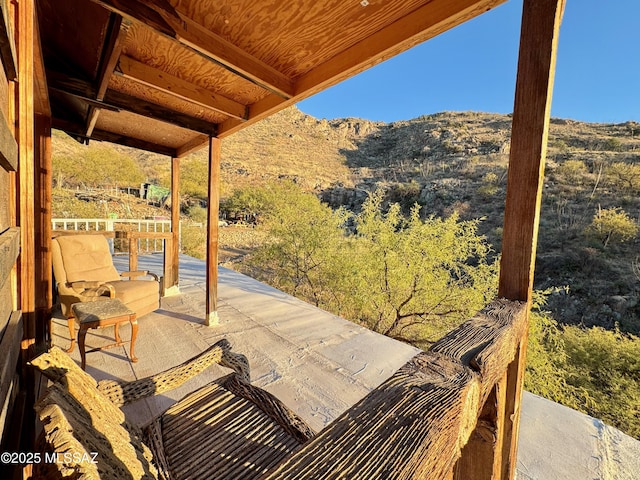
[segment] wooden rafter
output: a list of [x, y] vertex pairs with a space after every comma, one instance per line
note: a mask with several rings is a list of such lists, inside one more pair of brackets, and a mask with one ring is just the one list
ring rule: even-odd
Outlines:
[[96, 88], [89, 82], [69, 76], [65, 77], [53, 71], [47, 71], [50, 89], [78, 98], [99, 108], [115, 111], [124, 110], [146, 117], [151, 118], [207, 135], [215, 135], [217, 131], [217, 125], [201, 119], [193, 117], [123, 93], [112, 90], [107, 91], [102, 101], [92, 100], [96, 95]]
[[130, 57], [123, 55], [119, 61], [116, 73], [137, 82], [160, 90], [166, 93], [181, 99], [216, 111], [228, 116], [244, 121], [247, 117], [247, 107], [240, 103], [202, 88], [182, 79], [140, 62]]
[[[112, 13], [110, 16], [106, 39], [100, 62], [96, 85], [96, 100], [100, 101], [103, 99], [108, 87], [109, 79], [114, 70], [121, 52], [129, 25], [129, 22], [123, 20], [121, 16]], [[90, 106], [87, 118], [86, 135], [90, 136], [96, 124], [100, 112], [100, 108], [95, 106]]]
[[160, 0], [130, 0], [125, 2], [121, 0], [92, 0], [110, 11], [118, 14], [130, 20], [142, 23], [153, 29], [160, 34], [195, 52], [203, 57], [248, 80], [255, 84], [284, 98], [291, 98], [294, 94], [294, 82], [280, 72], [244, 51], [240, 48], [205, 28], [179, 12], [166, 1]]

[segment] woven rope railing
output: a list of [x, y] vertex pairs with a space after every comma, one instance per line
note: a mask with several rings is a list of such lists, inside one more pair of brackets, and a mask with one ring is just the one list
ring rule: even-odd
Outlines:
[[104, 380], [99, 382], [97, 387], [115, 406], [122, 406], [138, 400], [174, 389], [200, 373], [213, 364], [218, 363], [233, 369], [244, 379], [249, 382], [249, 368], [247, 359], [242, 355], [231, 352], [231, 347], [228, 341], [224, 339], [219, 341], [200, 354], [188, 360], [177, 366], [153, 376], [129, 382], [120, 382], [113, 380]]
[[333, 479], [344, 478], [373, 479], [452, 479], [463, 448], [477, 427], [495, 443], [495, 425], [477, 422], [484, 405], [499, 380], [504, 377], [527, 330], [526, 304], [499, 299], [493, 302], [475, 316], [437, 342], [429, 351], [419, 354], [379, 387], [333, 422], [300, 450], [292, 455], [263, 479], [276, 480], [311, 478]]

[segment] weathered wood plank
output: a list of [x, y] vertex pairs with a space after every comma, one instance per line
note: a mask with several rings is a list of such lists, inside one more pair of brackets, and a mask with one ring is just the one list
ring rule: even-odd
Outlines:
[[205, 324], [209, 326], [218, 324], [217, 304], [218, 282], [218, 247], [219, 225], [218, 226], [220, 192], [221, 139], [210, 137], [209, 144], [209, 166], [207, 224], [207, 249], [206, 266], [207, 270], [206, 279], [207, 284], [206, 289], [206, 309]]
[[0, 235], [0, 288], [4, 285], [5, 281], [9, 278], [11, 271], [15, 264], [20, 250], [20, 229], [17, 227], [13, 227], [8, 229]]
[[[23, 336], [23, 323], [21, 311], [14, 311], [11, 315], [9, 322], [0, 341], [0, 405], [5, 406], [7, 397], [11, 392], [21, 351], [21, 343]], [[4, 428], [7, 419], [3, 417], [0, 420], [0, 428]], [[9, 412], [2, 411], [2, 416]]]
[[17, 169], [18, 161], [18, 145], [13, 133], [9, 127], [5, 117], [0, 109], [0, 167], [4, 168], [7, 171], [14, 171]]
[[7, 79], [8, 80], [12, 81], [17, 79], [17, 60], [16, 51], [14, 38], [12, 30], [10, 26], [10, 19], [9, 0], [2, 0], [0, 3], [2, 18], [0, 18], [0, 57]]
[[515, 357], [521, 340], [527, 331], [528, 325], [527, 306], [524, 302], [510, 301], [503, 299], [497, 299], [471, 318], [436, 342], [429, 350], [450, 356], [479, 373], [482, 379], [483, 387], [481, 402], [483, 405], [491, 390], [504, 374], [507, 367]]
[[425, 478], [432, 479], [449, 478], [462, 449], [476, 429], [476, 422], [481, 412], [482, 400], [488, 398], [512, 361], [520, 341], [526, 318], [526, 304], [499, 299], [436, 344], [435, 348], [416, 357], [375, 390], [322, 431], [317, 437], [270, 474], [267, 479], [331, 478], [377, 478], [394, 479]]

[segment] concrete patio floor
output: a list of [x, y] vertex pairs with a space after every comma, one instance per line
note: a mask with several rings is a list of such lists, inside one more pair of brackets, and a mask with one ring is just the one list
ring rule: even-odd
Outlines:
[[[128, 343], [121, 347], [87, 354], [87, 372], [98, 379], [113, 378], [132, 380], [152, 375], [185, 361], [222, 338], [228, 339], [236, 352], [246, 355], [250, 362], [252, 383], [274, 394], [318, 431], [384, 381], [419, 351], [415, 348], [380, 335], [316, 308], [271, 287], [229, 269], [219, 268], [219, 326], [204, 326], [206, 282], [204, 261], [180, 255], [180, 295], [163, 298], [160, 309], [139, 319], [139, 331], [135, 349], [139, 362], [130, 364]], [[518, 460], [518, 478], [527, 480], [586, 479], [633, 480], [640, 470], [640, 442], [588, 416], [525, 392]], [[214, 366], [194, 380], [165, 395], [124, 407], [128, 419], [142, 425], [191, 391], [229, 372], [222, 367]], [[54, 319], [53, 344], [63, 348], [68, 348], [69, 340], [66, 324], [59, 314]], [[112, 342], [113, 329], [91, 330], [87, 336], [87, 348]], [[140, 256], [138, 268], [161, 273], [163, 257], [159, 255]], [[128, 270], [128, 257], [115, 256], [114, 261], [119, 271]], [[120, 332], [124, 339], [130, 338], [130, 327], [123, 325]], [[79, 362], [78, 348], [70, 355]]]

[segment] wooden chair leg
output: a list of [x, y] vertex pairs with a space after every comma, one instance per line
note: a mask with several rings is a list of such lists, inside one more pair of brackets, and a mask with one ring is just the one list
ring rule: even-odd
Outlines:
[[122, 342], [119, 333], [119, 329], [120, 323], [116, 323], [114, 326], [114, 333], [115, 341], [117, 344], [121, 344]]
[[78, 334], [78, 345], [80, 353], [81, 359], [81, 366], [82, 370], [85, 370], [86, 364], [85, 340], [87, 332], [87, 328], [82, 328], [85, 326], [81, 324]]
[[138, 360], [134, 353], [134, 349], [136, 338], [137, 338], [138, 328], [137, 320], [135, 315], [132, 315], [130, 319], [131, 327], [131, 333], [130, 352], [130, 356], [131, 362], [137, 362]]
[[69, 348], [65, 352], [69, 353], [73, 352], [75, 344], [75, 321], [73, 316], [71, 316], [71, 317], [67, 319], [69, 332], [70, 340], [71, 342]]

